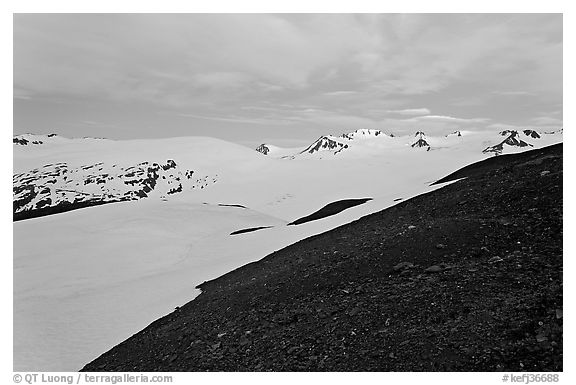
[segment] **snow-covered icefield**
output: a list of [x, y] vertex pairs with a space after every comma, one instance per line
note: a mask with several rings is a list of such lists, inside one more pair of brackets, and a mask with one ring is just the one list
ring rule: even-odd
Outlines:
[[[35, 148], [15, 149], [15, 171], [26, 170], [51, 162], [64, 161], [78, 165], [99, 162], [121, 164], [142, 161], [173, 159], [207, 175], [218, 175], [218, 182], [200, 191], [183, 192], [163, 201], [155, 196], [137, 201], [117, 203], [78, 210], [14, 223], [14, 371], [70, 371], [80, 369], [83, 365], [160, 317], [192, 299], [199, 293], [195, 286], [304, 238], [330, 229], [393, 205], [396, 198], [408, 198], [435, 189], [430, 183], [463, 166], [486, 157], [477, 140], [457, 139], [462, 142], [436, 151], [428, 151], [395, 145], [373, 148], [364, 145], [364, 151], [321, 160], [311, 157], [280, 159], [262, 155], [251, 149], [208, 138], [179, 138], [151, 141], [67, 143]], [[313, 212], [330, 202], [352, 198], [375, 198], [331, 217], [297, 226], [285, 226], [289, 222]], [[234, 236], [229, 235], [232, 231], [259, 226], [274, 226], [266, 229]], [[218, 204], [241, 204], [247, 208], [223, 206]]]

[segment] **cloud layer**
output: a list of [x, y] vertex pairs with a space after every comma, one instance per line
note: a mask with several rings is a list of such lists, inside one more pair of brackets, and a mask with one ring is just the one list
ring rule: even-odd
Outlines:
[[[431, 14], [427, 15], [371, 14], [71, 14], [19, 14], [14, 17], [14, 74], [15, 130], [41, 131], [49, 129], [115, 137], [160, 136], [158, 125], [165, 126], [164, 135], [214, 134], [233, 140], [243, 137], [263, 135], [289, 138], [301, 135], [315, 136], [320, 131], [338, 132], [356, 128], [447, 129], [464, 126], [479, 129], [497, 125], [562, 126], [562, 15], [552, 14]], [[100, 126], [81, 122], [105, 122]]]

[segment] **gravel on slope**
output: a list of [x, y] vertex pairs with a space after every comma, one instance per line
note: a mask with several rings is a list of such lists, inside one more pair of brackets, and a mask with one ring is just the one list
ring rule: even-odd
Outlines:
[[85, 371], [562, 371], [563, 344], [562, 181], [562, 144], [513, 156], [497, 157], [487, 167], [439, 190], [416, 197], [323, 234], [306, 239], [200, 286], [202, 295], [162, 318], [85, 366]]

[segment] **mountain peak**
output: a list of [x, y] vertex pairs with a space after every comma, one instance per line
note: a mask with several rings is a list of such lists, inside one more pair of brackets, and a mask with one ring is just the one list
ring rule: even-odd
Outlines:
[[328, 136], [322, 136], [305, 149], [299, 154], [308, 153], [312, 154], [316, 152], [325, 150], [334, 151], [334, 154], [336, 154], [344, 149], [349, 148], [348, 144], [345, 144], [341, 142], [336, 138]]
[[[481, 152], [488, 153], [492, 152], [496, 155], [500, 155], [503, 151], [505, 145], [513, 147], [533, 147], [533, 145], [522, 140], [518, 131], [514, 130], [505, 130], [501, 132], [500, 131], [500, 135], [507, 136], [503, 141], [493, 146], [488, 147]], [[525, 130], [524, 134], [532, 138], [540, 138], [539, 134], [532, 130]]]
[[418, 140], [411, 145], [412, 148], [420, 148], [427, 147], [427, 151], [431, 150], [430, 149], [430, 145], [427, 141], [426, 138], [425, 133], [421, 131], [417, 131], [414, 137], [418, 137]]

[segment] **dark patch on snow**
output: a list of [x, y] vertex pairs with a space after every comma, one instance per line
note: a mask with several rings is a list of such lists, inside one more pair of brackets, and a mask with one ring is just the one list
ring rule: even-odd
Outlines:
[[416, 142], [411, 145], [411, 147], [416, 148], [428, 147], [429, 148], [430, 146], [426, 140], [422, 138], [421, 138], [416, 141]]
[[250, 228], [238, 230], [231, 233], [229, 234], [232, 235], [236, 235], [245, 233], [252, 232], [259, 230], [274, 227], [272, 226], [262, 226], [258, 227]]
[[30, 143], [37, 145], [42, 144], [43, 144], [43, 142], [39, 140], [34, 140], [31, 142], [25, 138], [13, 137], [13, 143], [19, 145], [27, 145]]
[[163, 165], [162, 168], [165, 171], [170, 170], [168, 169], [176, 168], [176, 162], [173, 160], [167, 160], [167, 161], [166, 165]]
[[123, 199], [121, 198], [112, 200], [102, 201], [88, 200], [90, 201], [82, 201], [83, 197], [80, 197], [73, 203], [66, 201], [61, 202], [56, 206], [52, 206], [26, 211], [19, 212], [13, 214], [13, 221], [17, 221], [40, 217], [48, 215], [51, 215], [79, 209], [124, 201], [130, 200], [132, 199]]
[[177, 184], [179, 185], [175, 188], [171, 188], [167, 193], [168, 194], [173, 194], [177, 193], [182, 192], [182, 188], [183, 189], [181, 184]]
[[14, 144], [23, 145], [27, 145], [29, 141], [23, 138], [13, 138], [13, 142]]
[[372, 200], [372, 198], [362, 198], [360, 199], [350, 199], [342, 200], [330, 203], [319, 210], [307, 216], [298, 219], [288, 224], [289, 225], [297, 225], [335, 215], [349, 208], [362, 204], [366, 203], [368, 201]]
[[532, 138], [540, 138], [540, 137], [539, 133], [533, 130], [524, 130], [523, 133], [527, 136], [531, 137]]
[[260, 146], [256, 148], [256, 152], [257, 151], [265, 155], [267, 155], [268, 154], [270, 150], [265, 144], [261, 144]]
[[47, 206], [51, 206], [52, 202], [52, 199], [50, 198], [46, 198], [39, 201], [36, 206], [38, 208], [42, 208]]
[[418, 137], [418, 140], [410, 146], [413, 148], [419, 148], [428, 147], [427, 151], [431, 150], [430, 149], [430, 146], [428, 142], [425, 139], [425, 133], [421, 131], [417, 131], [419, 132], [416, 132], [415, 137]]
[[[26, 205], [32, 201], [37, 193], [34, 185], [22, 185], [18, 186], [13, 186], [13, 192], [14, 196], [19, 195], [23, 195], [22, 199], [13, 199], [13, 210], [14, 212], [21, 207]], [[22, 192], [26, 192], [25, 194], [21, 194]]]
[[340, 137], [345, 139], [352, 140], [357, 136], [364, 137], [372, 137], [370, 136], [376, 137], [384, 133], [380, 130], [369, 129], [365, 130], [359, 129], [360, 130], [355, 130], [354, 132], [342, 134]]
[[218, 204], [218, 206], [225, 207], [234, 207], [246, 209], [246, 207], [242, 205], [238, 204]]

